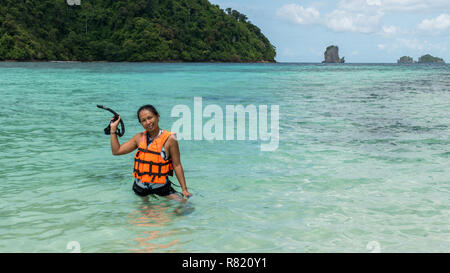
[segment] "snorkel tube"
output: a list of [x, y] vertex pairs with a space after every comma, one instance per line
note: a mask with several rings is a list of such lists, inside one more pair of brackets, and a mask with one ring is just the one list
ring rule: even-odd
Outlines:
[[[119, 119], [119, 114], [115, 112], [115, 111], [109, 108], [102, 105], [97, 105], [98, 108], [106, 110], [112, 113], [114, 116], [113, 120], [110, 123], [115, 121]], [[125, 127], [123, 122], [121, 118], [120, 122], [120, 128], [121, 129], [117, 128], [116, 133], [119, 137], [122, 137], [124, 135], [125, 131]], [[104, 129], [104, 131], [106, 135], [110, 135], [111, 131], [110, 124]]]

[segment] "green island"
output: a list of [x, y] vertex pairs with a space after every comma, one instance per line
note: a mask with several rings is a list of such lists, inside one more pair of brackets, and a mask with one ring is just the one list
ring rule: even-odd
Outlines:
[[427, 54], [422, 56], [421, 56], [418, 61], [418, 63], [445, 63], [445, 61], [441, 58], [435, 57], [429, 54]]
[[418, 61], [413, 60], [413, 58], [409, 56], [404, 56], [402, 57], [398, 60], [397, 61], [398, 64], [407, 64], [426, 63], [445, 63], [445, 61], [441, 58], [435, 57], [429, 54], [428, 54], [421, 56], [418, 60]]
[[397, 62], [399, 64], [410, 64], [415, 63], [415, 62], [412, 57], [408, 56], [404, 56], [400, 58]]
[[224, 10], [206, 0], [134, 0], [124, 1], [102, 0], [0, 0], [0, 60], [35, 61], [110, 61], [201, 62], [275, 62], [276, 49], [257, 26], [253, 25], [244, 14], [230, 8]]

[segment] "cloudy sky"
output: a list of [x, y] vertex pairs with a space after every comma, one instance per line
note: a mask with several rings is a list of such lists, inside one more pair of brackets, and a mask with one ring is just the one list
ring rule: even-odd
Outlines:
[[427, 54], [443, 58], [446, 62], [450, 63], [450, 0], [339, 0], [335, 1], [325, 0], [210, 0], [212, 4], [217, 4], [223, 9], [230, 7], [246, 14], [251, 22], [260, 27], [262, 31], [277, 48], [277, 55], [276, 60], [280, 62], [322, 62], [324, 49], [330, 45], [338, 45], [340, 49], [340, 57], [345, 56], [346, 62], [353, 63], [395, 63], [399, 57], [406, 55], [413, 57], [416, 61], [420, 56]]

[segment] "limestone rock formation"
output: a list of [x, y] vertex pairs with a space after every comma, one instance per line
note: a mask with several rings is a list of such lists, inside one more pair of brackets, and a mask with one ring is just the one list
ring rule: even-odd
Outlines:
[[344, 63], [345, 61], [343, 56], [343, 58], [339, 58], [339, 50], [338, 46], [335, 46], [334, 45], [327, 47], [327, 48], [324, 54], [324, 56], [325, 60], [321, 63]]

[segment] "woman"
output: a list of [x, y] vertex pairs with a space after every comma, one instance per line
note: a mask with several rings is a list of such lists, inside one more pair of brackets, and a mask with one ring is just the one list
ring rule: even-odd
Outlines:
[[133, 189], [136, 194], [140, 196], [146, 196], [150, 194], [154, 194], [168, 198], [168, 199], [182, 201], [181, 198], [171, 186], [171, 182], [167, 176], [173, 176], [174, 171], [182, 189], [182, 195], [187, 198], [193, 195], [187, 191], [183, 168], [181, 164], [179, 147], [174, 133], [159, 129], [159, 114], [155, 108], [151, 105], [143, 105], [137, 112], [138, 119], [145, 131], [137, 134], [128, 141], [121, 145], [118, 141], [116, 133], [117, 127], [120, 121], [120, 114], [118, 120], [110, 124], [111, 130], [111, 149], [113, 155], [120, 155], [127, 154], [137, 149], [135, 159], [133, 175], [134, 179]]

